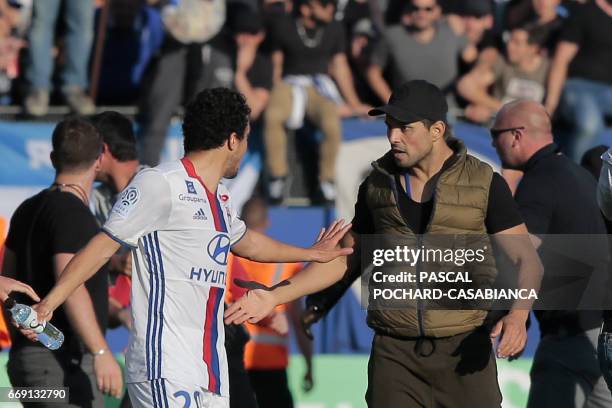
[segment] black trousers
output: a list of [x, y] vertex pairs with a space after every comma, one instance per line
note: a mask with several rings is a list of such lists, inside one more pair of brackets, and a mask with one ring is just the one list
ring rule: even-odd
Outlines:
[[63, 351], [53, 352], [41, 346], [27, 346], [19, 349], [10, 351], [7, 367], [8, 376], [13, 387], [69, 387], [69, 403], [45, 402], [24, 402], [23, 406], [27, 408], [45, 407], [54, 408], [104, 408], [104, 395], [98, 390], [93, 363], [93, 355], [87, 354], [78, 357]]
[[289, 388], [286, 370], [281, 369], [277, 370], [248, 370], [249, 377], [257, 398], [258, 405], [262, 408], [294, 408], [293, 399]]
[[454, 336], [443, 338], [402, 339], [378, 334], [374, 337], [368, 368], [368, 386], [366, 400], [369, 408], [414, 407], [439, 408], [493, 408], [501, 406], [502, 396], [498, 385], [496, 364], [488, 331], [483, 329]]

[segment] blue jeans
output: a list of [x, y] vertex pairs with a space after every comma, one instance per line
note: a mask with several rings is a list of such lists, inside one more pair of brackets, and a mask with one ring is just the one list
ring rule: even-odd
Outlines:
[[573, 127], [573, 132], [569, 137], [565, 144], [568, 155], [576, 161], [580, 161], [584, 153], [589, 149], [596, 138], [605, 126], [604, 117], [612, 115], [612, 85], [600, 82], [574, 78], [566, 81], [560, 106], [560, 112], [563, 117]]
[[612, 332], [603, 332], [599, 335], [598, 346], [598, 357], [601, 370], [603, 376], [607, 384], [612, 392]]
[[[65, 47], [66, 66], [61, 74], [62, 89], [74, 87], [86, 88], [88, 81], [88, 69], [89, 59], [93, 38], [94, 14], [94, 5], [93, 0], [65, 0], [63, 18], [66, 24]], [[52, 51], [55, 35], [55, 28], [62, 0], [34, 0], [33, 5], [32, 22], [29, 34], [29, 54], [30, 63], [26, 70], [26, 77], [33, 89], [49, 90], [51, 86], [51, 78], [53, 71], [53, 62]]]

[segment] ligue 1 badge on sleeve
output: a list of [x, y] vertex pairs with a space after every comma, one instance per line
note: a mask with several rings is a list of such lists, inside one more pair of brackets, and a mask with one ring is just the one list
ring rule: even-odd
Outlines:
[[140, 197], [140, 193], [137, 187], [132, 186], [123, 191], [114, 206], [112, 212], [116, 213], [125, 219], [127, 217], [136, 205]]

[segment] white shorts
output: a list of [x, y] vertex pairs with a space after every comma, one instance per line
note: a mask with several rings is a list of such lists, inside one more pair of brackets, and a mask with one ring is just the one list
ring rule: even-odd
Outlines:
[[128, 383], [127, 386], [132, 407], [137, 408], [229, 408], [229, 398], [223, 397], [210, 392], [202, 386], [192, 385], [186, 385], [167, 379], [160, 379], [158, 380], [148, 381], [137, 383]]

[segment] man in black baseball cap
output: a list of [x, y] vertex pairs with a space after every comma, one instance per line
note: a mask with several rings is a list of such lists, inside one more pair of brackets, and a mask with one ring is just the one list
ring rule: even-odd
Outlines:
[[370, 116], [376, 116], [386, 114], [401, 122], [408, 123], [425, 119], [431, 121], [446, 121], [446, 115], [448, 110], [448, 106], [444, 95], [440, 89], [434, 85], [424, 80], [414, 80], [405, 83], [393, 92], [387, 104], [373, 109], [368, 112]]
[[[452, 137], [445, 119], [447, 107], [444, 95], [436, 86], [424, 81], [409, 81], [394, 91], [388, 104], [371, 111], [371, 115], [385, 115], [390, 151], [372, 164], [373, 168], [360, 187], [350, 232], [343, 237], [342, 246], [355, 251], [345, 260], [323, 264], [313, 263], [287, 282], [286, 286], [265, 290], [255, 289], [232, 305], [226, 313], [226, 322], [259, 321], [278, 303], [287, 302], [331, 285], [328, 289], [310, 296], [307, 302], [309, 309], [304, 317], [307, 326], [328, 311], [343, 293], [370, 265], [362, 264], [361, 249], [380, 245], [380, 238], [373, 244], [372, 237], [394, 237], [404, 244], [416, 243], [425, 235], [429, 240], [441, 235], [458, 237], [452, 248], [465, 250], [468, 235], [486, 248], [491, 248], [491, 238], [516, 263], [520, 290], [536, 287], [542, 268], [507, 184], [489, 165], [468, 154], [463, 143]], [[377, 307], [376, 300], [368, 306], [368, 325], [376, 332], [368, 367], [368, 388], [366, 399], [369, 407], [417, 407], [492, 408], [501, 406], [501, 396], [497, 380], [496, 362], [491, 343], [503, 332], [496, 354], [502, 358], [517, 355], [524, 347], [527, 338], [525, 324], [531, 305], [530, 301], [512, 305], [512, 311], [505, 315], [489, 313], [484, 305], [466, 311], [465, 303], [443, 310], [425, 299], [418, 307], [405, 299], [389, 308]], [[489, 253], [474, 271], [480, 282], [493, 282], [497, 275], [496, 261]], [[507, 234], [522, 235], [522, 246], [508, 245]], [[424, 283], [429, 289], [448, 290], [448, 286], [429, 281]], [[416, 274], [420, 267], [401, 263], [401, 270]], [[401, 284], [402, 289], [417, 290], [418, 283]], [[370, 283], [368, 299], [376, 299], [376, 290], [365, 276]]]

